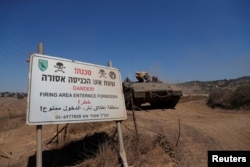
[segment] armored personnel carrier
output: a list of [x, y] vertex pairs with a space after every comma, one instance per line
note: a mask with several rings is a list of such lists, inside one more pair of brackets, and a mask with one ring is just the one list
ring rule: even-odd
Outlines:
[[145, 103], [149, 103], [152, 107], [167, 108], [175, 108], [175, 107], [179, 100], [182, 95], [182, 91], [180, 90], [174, 90], [166, 83], [161, 82], [158, 78], [158, 77], [154, 76], [150, 77], [150, 75], [146, 72], [137, 72], [136, 71], [135, 76], [137, 78], [137, 82], [133, 82], [128, 78], [125, 79], [122, 84], [123, 88], [126, 106], [127, 108], [131, 108], [132, 104], [137, 107], [139, 107], [143, 104]]

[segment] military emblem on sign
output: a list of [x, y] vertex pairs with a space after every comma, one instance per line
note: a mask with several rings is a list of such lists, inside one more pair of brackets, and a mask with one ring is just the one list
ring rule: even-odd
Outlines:
[[47, 70], [48, 66], [48, 60], [39, 59], [38, 62], [38, 66], [41, 71], [43, 71]]
[[111, 72], [110, 70], [109, 75], [111, 79], [116, 79], [116, 74], [112, 71]]

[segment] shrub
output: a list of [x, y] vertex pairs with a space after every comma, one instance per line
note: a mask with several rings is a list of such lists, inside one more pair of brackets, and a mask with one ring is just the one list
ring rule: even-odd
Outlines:
[[249, 85], [247, 86], [242, 86], [238, 87], [235, 91], [229, 90], [217, 90], [209, 94], [207, 105], [213, 108], [215, 107], [219, 107], [227, 109], [234, 109], [245, 108], [249, 108], [250, 106], [250, 87]]
[[17, 99], [23, 99], [24, 98], [24, 94], [20, 93], [17, 93]]
[[240, 86], [242, 87], [238, 87], [234, 93], [234, 94], [232, 98], [231, 103], [234, 109], [235, 108], [241, 108], [241, 107], [245, 108], [249, 108], [250, 106], [250, 86]]

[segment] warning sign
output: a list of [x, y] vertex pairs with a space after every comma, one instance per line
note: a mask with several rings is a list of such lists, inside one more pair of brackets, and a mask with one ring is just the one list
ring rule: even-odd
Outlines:
[[122, 89], [120, 72], [118, 69], [109, 67], [80, 62], [54, 57], [37, 54], [30, 55], [29, 82], [28, 100], [27, 119], [26, 123], [30, 125], [53, 124], [65, 123], [88, 122], [121, 120], [123, 120], [127, 118], [126, 110], [124, 102], [124, 98]]

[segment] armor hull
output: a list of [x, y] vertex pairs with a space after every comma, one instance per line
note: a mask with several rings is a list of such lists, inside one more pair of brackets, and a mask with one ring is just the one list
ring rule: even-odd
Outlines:
[[[132, 82], [128, 79], [126, 79], [123, 83], [123, 88], [125, 99], [126, 106], [127, 108], [131, 107], [133, 100], [133, 104], [139, 107], [144, 103], [148, 103], [153, 107], [174, 108], [176, 108], [175, 107], [179, 100], [182, 95], [182, 91], [180, 90], [174, 90], [166, 83], [164, 83], [156, 79], [153, 80], [149, 79], [145, 82], [141, 78], [137, 78], [139, 82]], [[138, 75], [135, 76], [138, 77]], [[147, 78], [149, 77], [148, 75]]]

